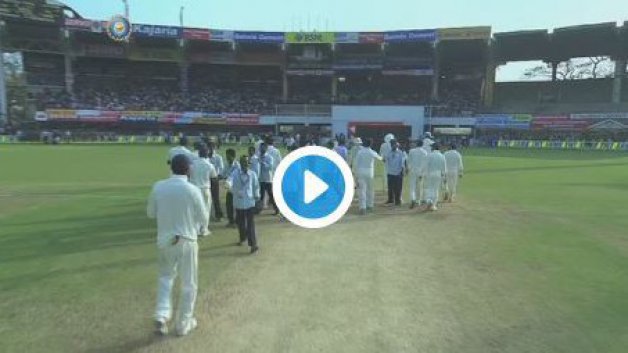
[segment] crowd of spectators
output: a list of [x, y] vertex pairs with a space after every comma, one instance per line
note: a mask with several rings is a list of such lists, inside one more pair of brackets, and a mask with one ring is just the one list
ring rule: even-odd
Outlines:
[[251, 88], [232, 89], [213, 87], [198, 87], [189, 89], [187, 93], [183, 93], [176, 82], [152, 82], [148, 83], [124, 81], [120, 82], [92, 80], [77, 82], [74, 88], [74, 97], [62, 90], [44, 90], [35, 96], [38, 110], [55, 108], [78, 109], [123, 110], [181, 111], [199, 111], [217, 113], [229, 112], [238, 113], [266, 113], [271, 111], [277, 101], [277, 97], [262, 90], [255, 90]]
[[[198, 111], [216, 113], [253, 113], [262, 114], [274, 112], [276, 104], [282, 103], [281, 90], [277, 84], [240, 84], [199, 81], [191, 76], [188, 91], [182, 90], [180, 81], [176, 79], [151, 79], [98, 77], [92, 76], [77, 76], [73, 88], [73, 95], [68, 94], [63, 88], [51, 89], [44, 89], [32, 97], [36, 103], [37, 110], [52, 109], [144, 110], [159, 111]], [[409, 86], [405, 84], [396, 87], [384, 84], [354, 85], [339, 84], [337, 97], [331, 97], [331, 86], [329, 81], [321, 82], [315, 80], [311, 83], [296, 81], [290, 85], [290, 93], [287, 103], [308, 104], [398, 105], [427, 105], [435, 107], [432, 116], [450, 116], [471, 115], [478, 111], [480, 101], [479, 92], [474, 94], [472, 90], [441, 88], [439, 101], [431, 100], [431, 85]]]

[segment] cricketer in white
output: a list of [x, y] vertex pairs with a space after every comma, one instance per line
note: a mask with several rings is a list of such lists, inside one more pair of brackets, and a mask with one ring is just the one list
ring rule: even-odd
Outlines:
[[410, 150], [407, 162], [409, 170], [409, 181], [411, 202], [411, 208], [416, 207], [417, 201], [423, 201], [423, 190], [424, 180], [427, 170], [427, 166], [428, 152], [423, 147], [423, 141], [419, 140], [416, 144], [416, 147]]
[[447, 167], [447, 192], [446, 199], [452, 202], [454, 201], [457, 193], [457, 189], [459, 178], [462, 178], [464, 169], [463, 167], [463, 163], [461, 154], [457, 150], [457, 146], [452, 144], [450, 150], [444, 153], [445, 158]]
[[[211, 195], [211, 179], [219, 177], [216, 170], [209, 160], [208, 149], [206, 146], [201, 146], [198, 152], [199, 153], [198, 157], [192, 163], [190, 169], [190, 182], [201, 190], [202, 196], [209, 213], [211, 213], [212, 200]], [[202, 228], [200, 234], [204, 236], [212, 235], [208, 228]]]
[[179, 271], [181, 283], [181, 291], [179, 297], [178, 313], [175, 323], [177, 335], [186, 335], [198, 326], [193, 314], [197, 292], [197, 273], [198, 251], [197, 239], [199, 230], [207, 227], [209, 219], [209, 214], [202, 197], [201, 190], [189, 182], [188, 177], [190, 166], [189, 158], [184, 155], [176, 155], [171, 162], [172, 176], [155, 184], [149, 197], [147, 212], [148, 217], [157, 220], [157, 243], [159, 251], [159, 271], [157, 301], [155, 316], [156, 332], [163, 335], [168, 333], [168, 322], [172, 316], [171, 294], [174, 282]]
[[443, 155], [440, 151], [440, 147], [436, 142], [432, 146], [432, 152], [428, 154], [427, 165], [427, 173], [424, 185], [425, 190], [424, 193], [425, 201], [429, 210], [433, 211], [437, 210], [437, 206], [439, 201], [439, 193], [443, 182], [446, 182], [447, 168], [445, 159]]
[[374, 187], [373, 183], [374, 175], [374, 164], [375, 160], [383, 161], [381, 156], [371, 149], [372, 140], [368, 139], [363, 142], [363, 147], [358, 151], [354, 161], [354, 165], [359, 186], [359, 197], [360, 211], [362, 215], [366, 214], [368, 211], [372, 211], [374, 206]]

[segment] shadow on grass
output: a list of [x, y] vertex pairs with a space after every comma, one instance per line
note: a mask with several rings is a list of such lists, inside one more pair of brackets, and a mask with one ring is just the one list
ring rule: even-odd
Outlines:
[[0, 238], [0, 255], [4, 263], [24, 260], [48, 258], [63, 255], [150, 243], [154, 241], [155, 237], [154, 225], [141, 213], [124, 212], [124, 213], [87, 217], [64, 218], [33, 223], [31, 229], [24, 229], [27, 224], [21, 224], [18, 229], [9, 228], [7, 234]]
[[154, 345], [160, 344], [165, 340], [171, 338], [165, 338], [156, 336], [153, 334], [147, 335], [130, 340], [116, 343], [116, 344], [100, 348], [92, 349], [85, 351], [88, 353], [129, 353], [136, 352]]

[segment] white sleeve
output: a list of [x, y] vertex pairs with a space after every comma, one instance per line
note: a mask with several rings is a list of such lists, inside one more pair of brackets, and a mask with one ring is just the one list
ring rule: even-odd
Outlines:
[[462, 173], [464, 169], [463, 164], [462, 157], [459, 153], [458, 155], [459, 165], [459, 172]]
[[147, 214], [148, 218], [153, 219], [157, 218], [156, 217], [157, 209], [157, 204], [155, 194], [155, 189], [154, 186], [149, 196], [147, 207]]

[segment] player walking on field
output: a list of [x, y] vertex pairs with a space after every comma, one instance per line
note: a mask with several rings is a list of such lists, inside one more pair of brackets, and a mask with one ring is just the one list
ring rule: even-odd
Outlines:
[[374, 161], [377, 160], [381, 161], [383, 160], [381, 156], [371, 149], [372, 140], [366, 139], [354, 159], [354, 167], [358, 181], [359, 191], [360, 214], [364, 215], [368, 212], [373, 210], [374, 206], [374, 187], [373, 183], [374, 177]]
[[[208, 211], [208, 217], [211, 213], [212, 204], [211, 191], [211, 179], [217, 177], [218, 175], [213, 165], [209, 162], [208, 155], [208, 149], [206, 144], [199, 145], [198, 156], [192, 163], [190, 173], [190, 182], [199, 188]], [[208, 228], [202, 228], [200, 234], [204, 236], [212, 235]]]
[[197, 293], [197, 277], [198, 249], [197, 238], [199, 229], [206, 229], [209, 221], [209, 214], [200, 190], [188, 181], [190, 165], [189, 159], [184, 155], [177, 155], [171, 161], [172, 176], [155, 184], [149, 197], [147, 208], [148, 217], [157, 220], [157, 243], [159, 251], [159, 274], [157, 300], [155, 316], [156, 332], [163, 335], [168, 334], [168, 323], [172, 316], [171, 296], [174, 283], [178, 272], [181, 283], [179, 297], [178, 314], [176, 318], [176, 331], [178, 335], [186, 335], [196, 328], [197, 322], [194, 316], [194, 310]]
[[[415, 208], [418, 200], [419, 202], [423, 200], [423, 186], [427, 168], [428, 153], [423, 147], [423, 141], [420, 140], [416, 142], [416, 147], [410, 150], [408, 157], [409, 178], [409, 182], [411, 202], [411, 209]], [[417, 190], [419, 195], [417, 196]]]
[[437, 210], [437, 206], [439, 201], [439, 194], [441, 186], [447, 173], [446, 161], [443, 155], [440, 151], [440, 146], [435, 142], [432, 146], [432, 152], [428, 155], [427, 164], [427, 173], [425, 183], [425, 191], [424, 193], [425, 201], [428, 210], [433, 211]]
[[457, 192], [457, 188], [459, 180], [463, 175], [463, 163], [461, 154], [457, 150], [457, 146], [453, 143], [450, 150], [444, 153], [447, 169], [447, 183], [446, 181], [447, 193], [445, 199], [451, 202], [454, 202]]

